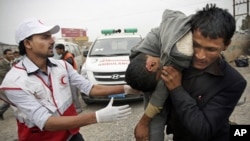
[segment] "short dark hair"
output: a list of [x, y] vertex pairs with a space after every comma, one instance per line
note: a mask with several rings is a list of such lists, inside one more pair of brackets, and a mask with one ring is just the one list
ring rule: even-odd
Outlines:
[[196, 14], [193, 15], [191, 21], [191, 28], [192, 32], [196, 30], [199, 30], [204, 37], [208, 37], [212, 39], [221, 38], [223, 38], [225, 44], [227, 45], [231, 39], [235, 31], [236, 27], [236, 25], [234, 17], [225, 9], [218, 8], [215, 4], [207, 4], [206, 7], [203, 8], [203, 10], [197, 11]]
[[54, 47], [57, 49], [61, 49], [65, 50], [65, 48], [64, 44], [58, 44]]
[[4, 55], [8, 54], [6, 53], [13, 50], [9, 49], [5, 49], [3, 52]]
[[150, 92], [154, 90], [158, 82], [156, 78], [157, 74], [157, 72], [149, 72], [146, 67], [146, 61], [147, 57], [146, 54], [140, 53], [130, 61], [130, 63], [127, 68], [125, 75], [125, 80], [129, 86], [130, 85], [132, 88], [145, 92]]
[[[24, 41], [25, 39], [23, 40], [19, 43], [18, 50], [19, 48], [19, 54], [21, 55], [25, 55], [26, 53], [26, 49], [24, 43]], [[32, 35], [26, 38], [26, 39], [31, 40], [32, 40], [33, 35], [32, 37]]]
[[12, 53], [16, 54], [19, 54], [19, 51], [15, 51]]

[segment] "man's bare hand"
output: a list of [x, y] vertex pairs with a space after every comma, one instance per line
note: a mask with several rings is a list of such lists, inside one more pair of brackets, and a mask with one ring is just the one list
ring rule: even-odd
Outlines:
[[139, 122], [136, 126], [134, 131], [134, 135], [136, 139], [136, 141], [149, 141], [149, 124], [151, 120], [152, 119], [148, 117], [144, 114], [140, 121]]
[[182, 73], [174, 68], [175, 67], [169, 66], [164, 66], [162, 70], [161, 77], [164, 82], [166, 86], [170, 91], [180, 86], [181, 85]]
[[148, 141], [149, 139], [149, 127], [144, 125], [142, 125], [139, 123], [138, 123], [135, 128], [134, 133], [136, 140], [137, 141]]

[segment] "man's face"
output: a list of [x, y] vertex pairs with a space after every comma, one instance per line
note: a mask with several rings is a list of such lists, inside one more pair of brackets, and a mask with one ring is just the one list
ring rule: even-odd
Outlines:
[[17, 58], [21, 55], [18, 53], [14, 53], [14, 57]]
[[56, 53], [59, 55], [63, 54], [63, 50], [62, 49], [56, 48]]
[[32, 52], [32, 55], [34, 55], [38, 57], [46, 58], [48, 57], [52, 57], [54, 56], [53, 49], [54, 41], [50, 33], [49, 32], [45, 32], [47, 33], [37, 34], [32, 36], [32, 39], [27, 41], [26, 46], [27, 55], [31, 53], [28, 52]]
[[7, 51], [5, 55], [3, 56], [9, 61], [14, 60], [14, 56], [12, 52], [13, 51]]
[[193, 34], [193, 40], [194, 54], [192, 64], [194, 68], [199, 69], [204, 69], [206, 68], [221, 56], [221, 51], [224, 51], [227, 47], [224, 43], [224, 42], [223, 38], [212, 39], [208, 37], [204, 37], [199, 30], [195, 30]]

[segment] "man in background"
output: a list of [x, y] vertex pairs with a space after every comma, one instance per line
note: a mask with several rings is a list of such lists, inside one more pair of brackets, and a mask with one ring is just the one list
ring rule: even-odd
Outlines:
[[[4, 57], [1, 61], [0, 59], [0, 84], [1, 84], [5, 76], [10, 69], [11, 69], [13, 60], [14, 58], [13, 54], [11, 49], [5, 49], [3, 52]], [[4, 120], [4, 119], [3, 115], [6, 110], [7, 112], [7, 109], [11, 106], [8, 103], [4, 102], [0, 107], [0, 120]]]
[[64, 49], [66, 48], [65, 47], [64, 44], [58, 44], [55, 46], [56, 52], [58, 55], [61, 55], [61, 57], [60, 59], [64, 60], [71, 64], [75, 70], [77, 70], [77, 66], [76, 62], [74, 58], [74, 55], [68, 51]]
[[13, 65], [19, 62], [19, 61], [24, 57], [20, 55], [19, 51], [15, 51], [13, 52], [14, 58]]

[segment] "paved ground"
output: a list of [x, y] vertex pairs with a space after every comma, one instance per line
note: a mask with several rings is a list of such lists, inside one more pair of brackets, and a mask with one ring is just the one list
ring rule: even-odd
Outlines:
[[[84, 127], [82, 127], [80, 131], [84, 136], [87, 141], [101, 141], [99, 140], [106, 141], [134, 141], [133, 132], [134, 131], [134, 127], [141, 116], [143, 111], [143, 103], [141, 102], [137, 102], [133, 103], [129, 103], [132, 108], [132, 114], [127, 120], [119, 121], [112, 123], [105, 123], [92, 125]], [[246, 124], [250, 125], [250, 111], [249, 113], [250, 105], [250, 67], [247, 67], [243, 68], [236, 68], [238, 71], [242, 73], [245, 78], [248, 82], [248, 84], [246, 89], [240, 101], [240, 102], [244, 102], [244, 98], [246, 99], [245, 103], [236, 107], [230, 118], [233, 121], [239, 124]], [[17, 138], [16, 133], [16, 124], [15, 119], [12, 113], [11, 109], [9, 109], [4, 115], [5, 119], [4, 121], [0, 121], [0, 141], [12, 141]], [[105, 106], [101, 104], [88, 106], [83, 103], [82, 104], [85, 113], [86, 112], [95, 111]], [[1, 105], [1, 100], [0, 103]]]
[[245, 103], [241, 105], [237, 106], [236, 107], [230, 118], [233, 121], [239, 124], [246, 125], [250, 125], [250, 111], [249, 113], [250, 105], [250, 67], [244, 67], [242, 68], [236, 67], [237, 70], [243, 74], [244, 78], [248, 81], [247, 88], [246, 88], [244, 93], [239, 102], [241, 102], [240, 103], [245, 101]]

